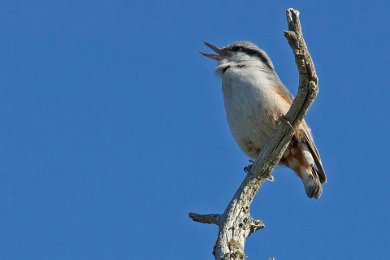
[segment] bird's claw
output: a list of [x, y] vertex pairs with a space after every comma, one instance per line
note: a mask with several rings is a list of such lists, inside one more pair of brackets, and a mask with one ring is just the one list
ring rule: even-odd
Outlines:
[[[244, 172], [248, 174], [249, 174], [252, 172], [250, 171], [252, 166], [253, 166], [253, 164], [255, 161], [251, 159], [249, 159], [249, 162], [252, 164], [247, 165], [249, 166], [244, 167]], [[275, 181], [275, 177], [271, 174], [265, 179], [269, 182], [273, 183]]]
[[250, 171], [250, 170], [253, 164], [249, 164], [248, 166], [244, 167], [244, 172], [248, 174], [252, 173]]
[[249, 159], [250, 164], [248, 166], [244, 167], [244, 172], [248, 174], [251, 173], [250, 170], [252, 166], [255, 161], [251, 159]]
[[275, 181], [275, 177], [273, 175], [269, 175], [266, 179], [268, 181], [272, 183]]

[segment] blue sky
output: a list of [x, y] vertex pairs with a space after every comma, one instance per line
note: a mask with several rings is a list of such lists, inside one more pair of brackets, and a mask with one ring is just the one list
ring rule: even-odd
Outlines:
[[250, 259], [266, 259], [269, 255], [281, 259], [389, 259], [389, 166], [389, 119], [388, 112], [390, 50], [388, 1], [106, 1], [1, 1], [0, 8], [0, 259], [212, 259], [211, 253], [217, 234], [216, 226], [203, 225], [189, 221], [188, 212], [218, 213], [224, 210], [244, 176], [243, 167], [249, 163], [230, 135], [224, 113], [220, 81], [214, 74], [215, 62], [200, 56], [197, 51], [208, 49], [201, 42], [205, 40], [218, 45], [225, 45], [238, 40], [250, 40], [262, 47], [271, 56], [279, 76], [292, 92], [296, 94], [297, 74], [291, 51], [282, 33], [286, 29], [285, 10], [289, 7], [299, 8], [306, 40], [314, 60], [320, 80], [320, 93], [307, 117], [329, 178], [319, 201], [307, 199], [301, 182], [289, 169], [279, 167], [275, 172], [276, 182], [262, 187], [252, 206], [252, 215], [265, 223], [267, 227], [248, 238], [246, 252]]

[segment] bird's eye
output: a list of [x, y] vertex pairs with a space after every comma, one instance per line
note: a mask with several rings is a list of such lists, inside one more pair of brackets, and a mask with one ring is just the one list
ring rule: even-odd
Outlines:
[[238, 46], [236, 46], [231, 49], [234, 53], [235, 52], [242, 50], [242, 48]]

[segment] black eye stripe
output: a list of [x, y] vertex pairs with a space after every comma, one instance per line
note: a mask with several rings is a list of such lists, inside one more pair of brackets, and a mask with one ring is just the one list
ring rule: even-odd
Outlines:
[[[256, 56], [264, 63], [272, 70], [273, 69], [270, 63], [268, 58], [262, 53], [252, 49], [241, 47], [237, 47], [239, 48], [238, 51], [241, 51], [246, 53], [251, 56]], [[236, 48], [235, 46], [234, 48]]]
[[256, 51], [250, 49], [246, 49], [242, 51], [246, 52], [248, 55], [254, 56], [255, 54], [255, 56], [259, 56], [259, 53]]
[[240, 46], [235, 46], [229, 49], [234, 52], [240, 51], [244, 52], [249, 55], [252, 56], [256, 56], [272, 70], [273, 70], [272, 66], [270, 63], [269, 59], [262, 53], [258, 51], [248, 48]]

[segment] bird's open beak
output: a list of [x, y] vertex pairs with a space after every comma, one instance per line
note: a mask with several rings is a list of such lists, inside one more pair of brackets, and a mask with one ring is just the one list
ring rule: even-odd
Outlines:
[[227, 51], [222, 48], [217, 47], [207, 42], [204, 42], [204, 44], [218, 54], [213, 54], [202, 52], [199, 53], [207, 57], [215, 60], [220, 61], [224, 58], [223, 57], [227, 55]]

